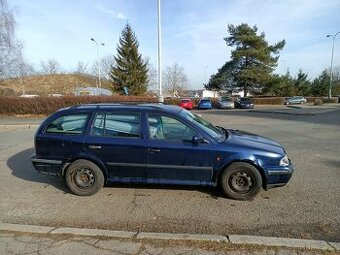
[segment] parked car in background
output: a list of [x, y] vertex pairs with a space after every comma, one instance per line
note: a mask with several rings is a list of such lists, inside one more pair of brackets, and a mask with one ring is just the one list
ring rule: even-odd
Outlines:
[[201, 98], [198, 103], [198, 109], [212, 109], [212, 102], [210, 98]]
[[232, 98], [230, 97], [220, 97], [219, 99], [218, 97], [217, 107], [221, 109], [230, 109], [234, 108], [234, 103]]
[[219, 186], [226, 196], [233, 199], [244, 200], [252, 199], [262, 188], [266, 190], [273, 187], [284, 186], [290, 179], [293, 173], [293, 166], [284, 149], [280, 144], [272, 140], [246, 132], [218, 127], [191, 112], [176, 106], [153, 104], [132, 105], [110, 104], [76, 106], [62, 109], [48, 117], [37, 130], [35, 137], [35, 153], [31, 159], [35, 169], [39, 172], [64, 178], [70, 190], [76, 195], [87, 196], [95, 194], [107, 183], [131, 183], [184, 185]]
[[250, 98], [246, 97], [240, 97], [240, 99], [239, 97], [235, 103], [235, 108], [246, 109], [252, 109], [254, 108], [254, 104], [252, 100]]
[[193, 109], [193, 104], [191, 100], [192, 99], [182, 99], [179, 105], [180, 107], [184, 109], [191, 110]]
[[284, 102], [285, 105], [294, 104], [303, 104], [307, 102], [306, 98], [305, 98], [302, 96], [295, 96], [287, 98], [286, 98]]

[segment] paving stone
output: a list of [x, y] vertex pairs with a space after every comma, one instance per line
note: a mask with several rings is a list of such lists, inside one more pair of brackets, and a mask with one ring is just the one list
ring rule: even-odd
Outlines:
[[147, 243], [144, 247], [144, 251], [140, 254], [143, 255], [157, 255], [161, 254], [164, 249], [165, 248], [155, 247], [148, 244]]
[[64, 243], [63, 243], [58, 246], [55, 246], [48, 249], [43, 250], [38, 253], [41, 255], [64, 255], [68, 254], [77, 255], [121, 255], [121, 253], [118, 253], [113, 251], [102, 249], [89, 245], [86, 244], [80, 245], [80, 243], [75, 241], [69, 241]]
[[131, 254], [137, 254], [142, 245], [142, 243], [138, 242], [127, 241], [115, 240], [101, 240], [95, 244], [95, 247], [98, 247], [103, 249], [110, 250], [115, 252]]
[[291, 250], [281, 249], [277, 251], [276, 255], [297, 255], [298, 253], [297, 251]]

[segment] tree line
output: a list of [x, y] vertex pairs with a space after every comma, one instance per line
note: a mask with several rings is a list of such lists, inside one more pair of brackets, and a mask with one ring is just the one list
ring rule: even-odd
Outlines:
[[[274, 71], [277, 65], [280, 51], [284, 48], [286, 42], [283, 40], [271, 45], [266, 41], [264, 32], [258, 34], [258, 28], [255, 26], [251, 27], [247, 24], [242, 24], [237, 26], [231, 25], [227, 27], [228, 36], [224, 39], [228, 47], [232, 47], [230, 60], [225, 63], [217, 72], [211, 76], [208, 83], [204, 85], [206, 89], [217, 90], [225, 90], [230, 92], [239, 91], [244, 91], [244, 97], [250, 92], [253, 94], [265, 94], [273, 96], [291, 96], [295, 95], [310, 96], [327, 96], [330, 80], [330, 71], [324, 70], [315, 80], [310, 80], [307, 73], [300, 69], [296, 76], [292, 76], [289, 71], [283, 75], [275, 74]], [[332, 85], [333, 89], [333, 94], [340, 94], [340, 68], [334, 68], [333, 73], [334, 80]]]

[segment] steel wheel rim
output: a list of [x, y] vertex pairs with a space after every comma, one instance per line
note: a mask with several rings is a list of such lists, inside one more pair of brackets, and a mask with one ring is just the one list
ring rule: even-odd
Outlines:
[[230, 176], [229, 181], [230, 186], [234, 192], [240, 193], [244, 194], [249, 192], [251, 189], [253, 185], [253, 181], [252, 177], [248, 173], [241, 171], [242, 172], [237, 172]]
[[80, 188], [85, 189], [92, 187], [95, 181], [95, 178], [93, 173], [90, 169], [84, 168], [79, 168], [74, 174], [74, 181], [76, 185]]

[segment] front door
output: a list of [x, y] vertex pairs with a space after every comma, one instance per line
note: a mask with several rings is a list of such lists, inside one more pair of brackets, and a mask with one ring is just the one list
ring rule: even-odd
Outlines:
[[149, 132], [148, 147], [148, 155], [146, 176], [150, 182], [171, 183], [202, 184], [211, 181], [213, 168], [212, 165], [212, 145], [209, 143], [194, 144], [192, 141], [193, 136], [197, 135], [193, 129], [175, 118], [159, 114], [149, 114], [147, 119]]

